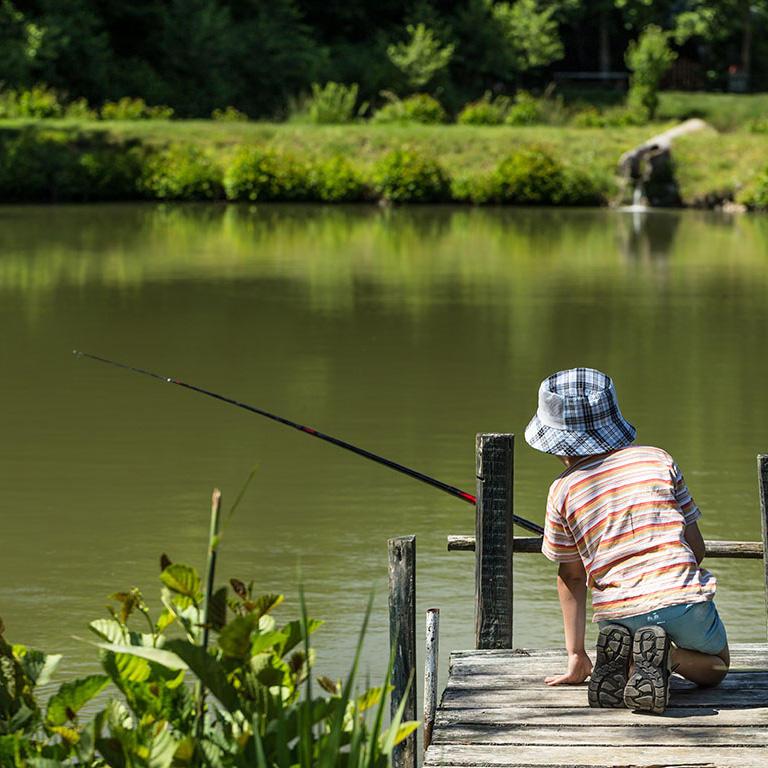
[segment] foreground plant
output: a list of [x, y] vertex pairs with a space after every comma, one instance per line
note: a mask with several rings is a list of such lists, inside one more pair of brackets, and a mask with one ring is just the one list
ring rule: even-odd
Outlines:
[[[311, 685], [314, 654], [309, 637], [323, 622], [308, 618], [302, 592], [300, 617], [280, 624], [272, 613], [284, 601], [281, 594], [254, 595], [253, 587], [233, 578], [228, 586], [212, 591], [206, 603], [201, 577], [192, 567], [171, 561], [164, 555], [161, 561], [161, 612], [154, 618], [138, 588], [113, 594], [109, 617], [91, 622], [104, 673], [64, 683], [43, 708], [35, 696], [35, 687], [48, 682], [60, 658], [4, 642], [0, 627], [0, 764], [5, 768], [56, 768], [67, 766], [126, 768], [281, 768], [325, 766], [384, 768], [390, 764], [393, 747], [416, 730], [417, 722], [401, 723], [405, 698], [388, 728], [384, 726], [384, 712], [390, 689], [387, 685], [356, 692], [356, 676], [371, 607], [370, 600], [346, 683], [318, 676], [319, 693]], [[116, 689], [95, 716], [83, 723], [79, 712], [110, 685]], [[210, 634], [215, 641], [208, 649], [203, 640]], [[219, 538], [212, 536], [212, 552]]]

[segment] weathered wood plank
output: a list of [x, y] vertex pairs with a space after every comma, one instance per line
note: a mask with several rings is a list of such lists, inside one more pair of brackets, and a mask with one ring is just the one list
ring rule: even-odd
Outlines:
[[[530, 689], [509, 689], [455, 688], [450, 686], [445, 689], [440, 706], [445, 709], [491, 708], [496, 707], [514, 706], [543, 708], [548, 707], [588, 707], [586, 685], [578, 686], [560, 686], [534, 690]], [[691, 689], [672, 691], [670, 699], [669, 707], [768, 707], [768, 689], [741, 689], [695, 688]]]
[[[757, 456], [759, 489], [761, 528], [763, 545], [766, 551], [768, 551], [768, 455], [762, 454]], [[768, 557], [764, 561], [764, 577], [766, 608], [768, 618]]]
[[515, 766], [519, 768], [530, 766], [548, 766], [552, 768], [580, 768], [584, 766], [609, 768], [737, 768], [763, 766], [768, 765], [768, 760], [762, 747], [707, 747], [701, 746], [663, 747], [621, 751], [613, 747], [575, 746], [499, 746], [492, 748], [482, 746], [433, 744], [426, 753], [425, 766]]
[[729, 745], [750, 746], [761, 745], [768, 746], [768, 729], [733, 726], [705, 726], [691, 727], [680, 721], [673, 725], [666, 723], [659, 725], [657, 721], [655, 725], [579, 726], [560, 726], [540, 727], [457, 723], [445, 726], [435, 733], [432, 744], [511, 745], [549, 745], [576, 744], [583, 746], [618, 745], [645, 746], [674, 746], [697, 745], [706, 746]]
[[475, 616], [475, 639], [477, 648], [511, 648], [513, 640], [513, 584], [512, 551], [513, 525], [512, 489], [514, 436], [510, 434], [478, 434], [476, 438], [477, 500], [476, 511]]
[[424, 697], [423, 708], [424, 712], [423, 727], [423, 748], [426, 750], [430, 744], [437, 706], [438, 692], [439, 631], [439, 622], [440, 612], [438, 608], [431, 608], [426, 611], [425, 643], [424, 684]]
[[[707, 558], [762, 559], [766, 546], [765, 542], [755, 541], [707, 540], [705, 544]], [[541, 553], [542, 537], [514, 537], [513, 544], [513, 551], [517, 553]], [[476, 544], [475, 537], [470, 535], [448, 535], [447, 540], [447, 551], [474, 551]]]
[[436, 721], [435, 732], [450, 724], [495, 724], [501, 726], [590, 726], [595, 723], [602, 726], [625, 725], [658, 725], [661, 721], [678, 723], [688, 726], [721, 726], [768, 727], [768, 708], [726, 709], [695, 707], [677, 707], [669, 709], [661, 715], [643, 716], [625, 709], [589, 709], [582, 707], [555, 707], [543, 709], [511, 706], [489, 709], [473, 709], [439, 710]]
[[[390, 648], [394, 648], [394, 664], [392, 674], [391, 709], [393, 716], [407, 691], [407, 699], [403, 715], [404, 720], [416, 720], [416, 581], [416, 538], [412, 535], [388, 540], [389, 610]], [[393, 765], [397, 768], [416, 768], [417, 762], [416, 732], [395, 747], [393, 754]]]
[[[521, 689], [532, 690], [545, 689], [552, 690], [544, 683], [545, 671], [537, 674], [514, 674], [480, 673], [470, 674], [456, 673], [452, 674], [448, 686], [453, 689], [477, 689], [490, 690]], [[731, 671], [716, 688], [720, 690], [741, 689], [763, 689], [768, 688], [768, 671]], [[672, 676], [670, 683], [671, 690], [691, 690], [696, 688], [695, 684], [680, 677]], [[549, 665], [545, 669], [550, 670], [553, 666]]]

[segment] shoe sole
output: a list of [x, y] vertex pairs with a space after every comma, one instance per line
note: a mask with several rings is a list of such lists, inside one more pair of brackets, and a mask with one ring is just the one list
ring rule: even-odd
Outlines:
[[599, 631], [596, 646], [596, 661], [590, 679], [588, 689], [588, 698], [589, 706], [595, 708], [615, 708], [624, 707], [624, 692], [627, 682], [629, 665], [632, 649], [632, 636], [628, 629], [620, 625], [611, 625]]
[[669, 700], [669, 680], [668, 661], [670, 650], [670, 644], [666, 632], [659, 626], [642, 627], [635, 633], [632, 650], [635, 669], [628, 681], [624, 693], [624, 703], [630, 709], [660, 714], [664, 712]]

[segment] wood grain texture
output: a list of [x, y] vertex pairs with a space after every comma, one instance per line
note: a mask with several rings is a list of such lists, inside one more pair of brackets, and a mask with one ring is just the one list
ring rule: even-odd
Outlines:
[[[407, 690], [407, 701], [403, 715], [403, 720], [416, 720], [416, 537], [411, 535], [388, 540], [389, 613], [390, 647], [395, 649], [392, 676], [391, 713], [395, 713]], [[417, 762], [416, 732], [393, 749], [393, 765], [397, 768], [416, 768]]]
[[764, 644], [740, 644], [732, 647], [733, 668], [721, 686], [704, 690], [680, 678], [673, 678], [670, 705], [662, 715], [646, 715], [623, 709], [591, 709], [588, 705], [585, 686], [547, 687], [542, 677], [566, 662], [563, 649], [509, 649], [457, 651], [451, 654], [449, 678], [435, 722], [431, 745], [425, 755], [425, 768], [511, 766], [517, 768], [544, 766], [621, 768], [749, 767], [768, 767], [768, 647]]
[[513, 643], [513, 580], [512, 557], [513, 522], [512, 518], [513, 450], [514, 435], [508, 434], [478, 434], [476, 439], [477, 499], [476, 513], [475, 598], [475, 643], [478, 648], [511, 648]]
[[[768, 455], [762, 454], [757, 456], [759, 495], [761, 527], [763, 546], [766, 552], [768, 549]], [[764, 578], [766, 609], [766, 615], [768, 621], [768, 557], [764, 561]]]
[[[762, 559], [765, 548], [764, 542], [751, 541], [705, 540], [707, 558]], [[514, 537], [512, 550], [516, 553], [541, 553], [542, 537]], [[476, 537], [469, 535], [448, 535], [447, 540], [447, 550], [452, 551], [475, 551]]]

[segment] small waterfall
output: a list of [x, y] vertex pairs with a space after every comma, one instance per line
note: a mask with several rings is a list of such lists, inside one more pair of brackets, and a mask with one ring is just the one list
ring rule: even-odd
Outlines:
[[639, 183], [637, 183], [634, 188], [632, 198], [632, 207], [641, 207], [643, 199], [642, 185]]

